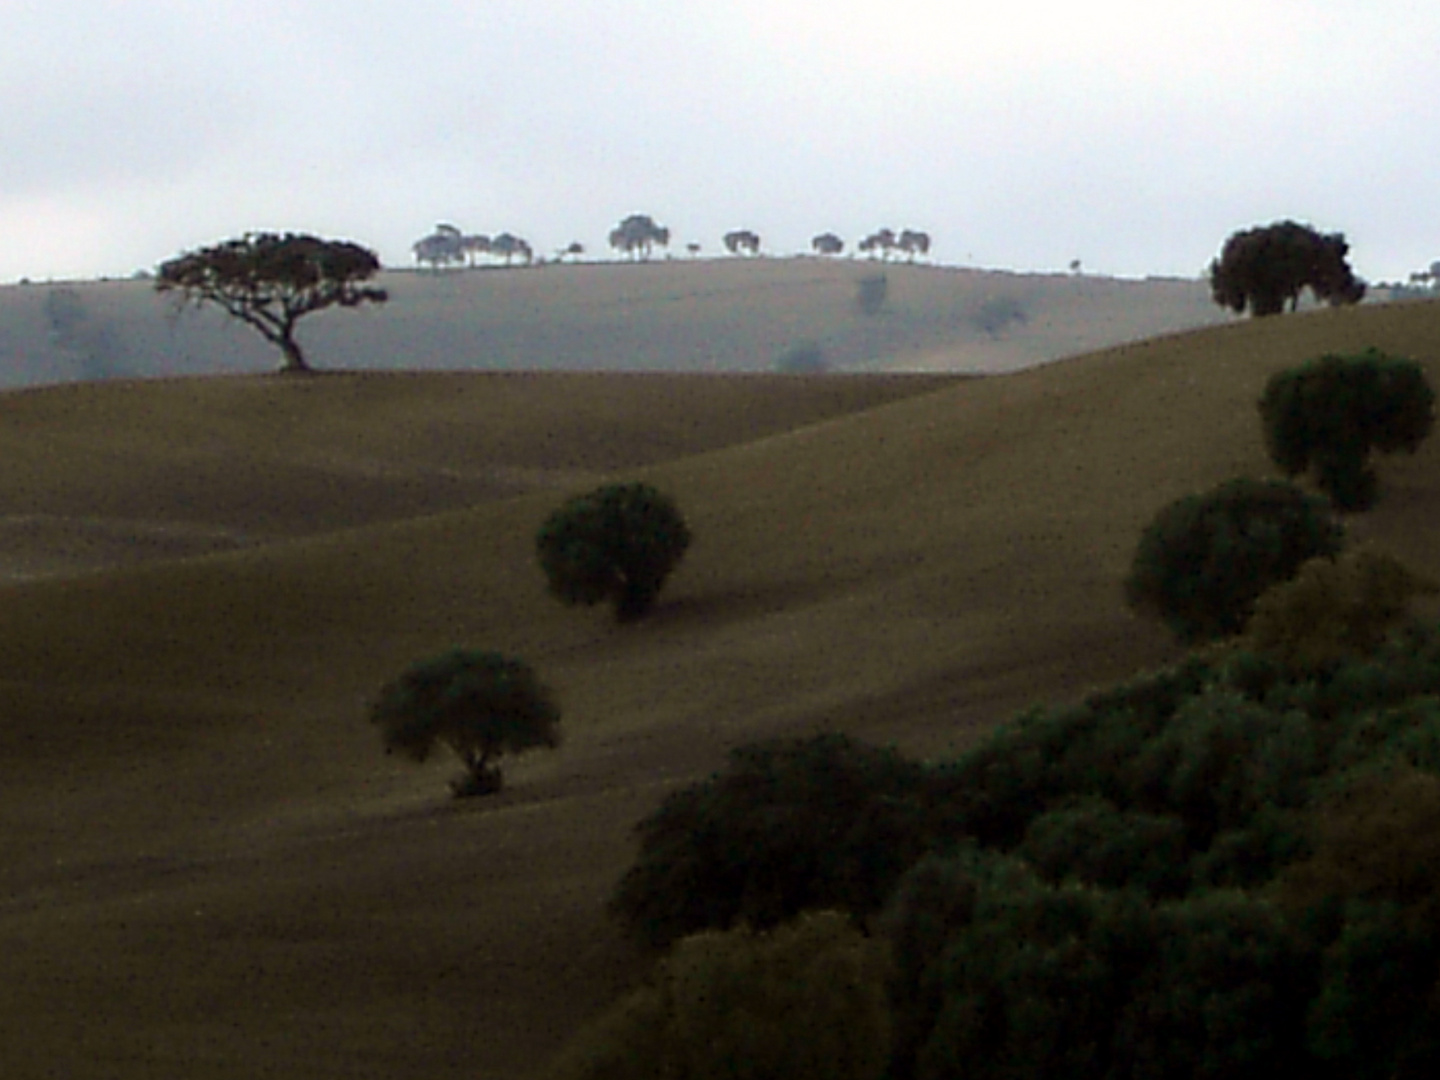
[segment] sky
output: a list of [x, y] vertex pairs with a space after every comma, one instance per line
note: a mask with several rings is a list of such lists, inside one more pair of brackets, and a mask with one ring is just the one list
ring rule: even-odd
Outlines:
[[1008, 0], [711, 0], [0, 0], [0, 282], [129, 276], [188, 250], [252, 231], [297, 231], [357, 241], [376, 250], [386, 265], [413, 265], [411, 245], [441, 221], [489, 235], [509, 230], [548, 255], [578, 240], [592, 258], [610, 257], [606, 235], [626, 215], [643, 212], [671, 229], [673, 251], [693, 242], [715, 256], [726, 230], [753, 229], [770, 255], [808, 251], [813, 235], [830, 230], [853, 243], [881, 227], [928, 231], [938, 263], [1029, 271], [1064, 270], [1075, 258], [1093, 274], [1198, 277], [1232, 231], [1289, 217], [1348, 237], [1354, 269], [1369, 281], [1400, 280], [1440, 258], [1440, 5], [1431, 0], [1071, 0], [1062, 4]]

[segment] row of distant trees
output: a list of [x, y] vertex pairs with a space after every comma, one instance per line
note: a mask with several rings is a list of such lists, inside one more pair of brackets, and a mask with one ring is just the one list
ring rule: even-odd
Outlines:
[[423, 265], [428, 263], [432, 269], [438, 270], [450, 265], [476, 265], [477, 258], [481, 256], [503, 259], [506, 265], [512, 265], [517, 258], [527, 265], [536, 257], [529, 242], [508, 232], [503, 232], [493, 237], [482, 234], [467, 234], [453, 224], [441, 223], [436, 226], [435, 231], [415, 242], [412, 249], [416, 261]]
[[[529, 242], [508, 232], [492, 237], [481, 234], [468, 234], [454, 224], [442, 223], [431, 233], [411, 245], [416, 262], [437, 271], [451, 266], [475, 266], [481, 257], [503, 260], [508, 267], [518, 259], [528, 265], [537, 257]], [[657, 248], [669, 248], [671, 229], [656, 223], [650, 215], [634, 214], [621, 221], [608, 235], [609, 247], [633, 259], [648, 260]], [[911, 259], [929, 254], [931, 239], [927, 232], [908, 228], [898, 232], [884, 227], [858, 241], [856, 250], [871, 257], [887, 260], [898, 252]], [[732, 255], [759, 256], [763, 238], [751, 229], [736, 229], [722, 236], [723, 248]], [[846, 250], [846, 241], [832, 231], [813, 236], [810, 249], [821, 256], [839, 256]], [[557, 261], [584, 255], [586, 247], [577, 241], [556, 252]], [[700, 254], [701, 244], [690, 242], [685, 247], [691, 256]]]

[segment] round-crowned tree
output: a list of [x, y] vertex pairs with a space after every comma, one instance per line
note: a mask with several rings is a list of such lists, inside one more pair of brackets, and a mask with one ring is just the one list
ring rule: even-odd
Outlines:
[[1240, 478], [1225, 483], [1207, 493], [1184, 497], [1161, 509], [1142, 535], [1125, 584], [1126, 600], [1134, 611], [1161, 619], [1183, 643], [1192, 644], [1232, 636], [1244, 630], [1256, 600], [1268, 587], [1292, 578], [1307, 559], [1337, 554], [1343, 543], [1343, 528], [1334, 520], [1325, 501], [1287, 482]]
[[1373, 349], [1351, 356], [1329, 354], [1272, 375], [1258, 404], [1270, 456], [1287, 475], [1294, 477], [1313, 469], [1317, 485], [1340, 511], [1362, 511], [1372, 506], [1378, 494], [1378, 481], [1371, 463], [1372, 453], [1414, 452], [1431, 431], [1434, 421], [1435, 395], [1418, 363]]
[[645, 483], [607, 485], [565, 502], [542, 525], [537, 536], [538, 556], [553, 594], [570, 606], [613, 602], [618, 619], [628, 621], [644, 616], [653, 606], [664, 583], [691, 545], [691, 532], [671, 498]]
[[519, 753], [538, 746], [555, 747], [560, 744], [559, 709], [528, 663], [493, 652], [457, 649], [416, 664], [382, 688], [371, 707], [369, 717], [381, 730], [386, 750], [423, 762], [438, 742], [449, 746], [466, 766], [466, 773], [450, 785], [456, 797], [488, 794], [501, 790], [501, 771], [491, 763], [505, 753]]

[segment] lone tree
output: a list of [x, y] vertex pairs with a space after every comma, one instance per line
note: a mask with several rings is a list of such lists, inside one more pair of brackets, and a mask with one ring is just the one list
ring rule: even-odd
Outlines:
[[892, 229], [883, 228], [867, 236], [859, 242], [857, 246], [859, 251], [868, 254], [873, 258], [876, 252], [880, 253], [881, 257], [888, 260], [890, 254], [900, 244]]
[[1354, 356], [1329, 354], [1272, 375], [1258, 404], [1270, 457], [1291, 478], [1314, 468], [1317, 485], [1341, 511], [1362, 511], [1371, 508], [1378, 495], [1378, 480], [1371, 462], [1372, 451], [1414, 453], [1434, 425], [1435, 395], [1418, 363], [1371, 349]]
[[811, 243], [812, 248], [818, 255], [831, 256], [838, 255], [843, 252], [846, 243], [835, 233], [826, 232], [813, 237]]
[[327, 240], [304, 234], [248, 233], [243, 237], [181, 255], [160, 265], [155, 282], [156, 291], [177, 293], [180, 303], [214, 304], [254, 328], [283, 352], [282, 372], [304, 373], [311, 370], [295, 337], [296, 324], [304, 316], [332, 306], [356, 307], [365, 302], [384, 303], [388, 294], [384, 289], [365, 284], [381, 269], [375, 252], [351, 242]]
[[723, 238], [723, 243], [726, 249], [733, 255], [745, 252], [751, 255], [758, 255], [761, 244], [761, 239], [758, 234], [750, 230], [734, 230], [725, 234]]
[[634, 258], [648, 259], [655, 245], [667, 247], [670, 239], [670, 229], [657, 225], [650, 216], [635, 214], [624, 219], [609, 235], [608, 239], [611, 247], [624, 252]]
[[1316, 298], [1334, 306], [1357, 303], [1365, 296], [1366, 284], [1356, 277], [1346, 259], [1349, 247], [1342, 233], [1322, 234], [1311, 227], [1288, 220], [1235, 233], [1226, 242], [1219, 257], [1212, 261], [1209, 271], [1213, 300], [1239, 314], [1248, 308], [1255, 317], [1282, 313], [1287, 300], [1292, 311], [1297, 307], [1300, 293], [1308, 286]]
[[552, 593], [568, 605], [614, 602], [617, 618], [624, 622], [638, 618], [650, 611], [667, 577], [683, 557], [691, 542], [691, 532], [670, 498], [645, 483], [606, 485], [566, 502], [543, 523], [537, 535], [538, 555]]
[[1143, 533], [1125, 584], [1126, 602], [1138, 613], [1159, 618], [1186, 645], [1237, 635], [1245, 628], [1257, 599], [1272, 586], [1291, 579], [1308, 559], [1339, 554], [1344, 534], [1323, 500], [1285, 482], [1240, 478], [1223, 484], [1209, 492], [1181, 498], [1162, 509]]
[[467, 767], [465, 775], [449, 785], [456, 798], [498, 792], [502, 784], [501, 772], [490, 763], [505, 753], [519, 753], [537, 746], [554, 747], [560, 744], [559, 710], [528, 664], [493, 652], [457, 649], [415, 665], [382, 689], [370, 710], [370, 721], [380, 727], [387, 753], [396, 751], [420, 763], [426, 760], [437, 742], [449, 746]]
[[931, 237], [925, 232], [916, 230], [904, 229], [895, 245], [907, 254], [912, 262], [917, 254], [923, 256], [928, 254], [931, 244]]

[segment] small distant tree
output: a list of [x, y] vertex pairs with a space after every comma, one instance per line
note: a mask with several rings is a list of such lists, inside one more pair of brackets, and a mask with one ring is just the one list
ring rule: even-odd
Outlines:
[[527, 265], [533, 261], [533, 250], [530, 244], [522, 238], [506, 232], [498, 235], [490, 240], [488, 249], [491, 254], [503, 258], [508, 266], [513, 264], [513, 260], [518, 257]]
[[295, 336], [296, 324], [305, 316], [332, 306], [356, 307], [364, 303], [384, 303], [388, 294], [384, 289], [366, 284], [381, 268], [375, 252], [351, 242], [327, 240], [304, 234], [247, 233], [244, 237], [187, 253], [160, 265], [155, 281], [157, 292], [175, 292], [181, 304], [213, 304], [250, 326], [283, 352], [282, 371], [304, 373], [310, 370]]
[[723, 241], [725, 248], [733, 255], [743, 252], [753, 255], [758, 254], [762, 240], [755, 232], [748, 230], [735, 230], [724, 234]]
[[691, 543], [691, 532], [672, 500], [649, 484], [636, 483], [607, 485], [567, 501], [542, 524], [537, 537], [538, 555], [552, 593], [569, 605], [613, 602], [617, 617], [623, 622], [641, 617], [651, 610], [666, 579], [683, 557]]
[[562, 261], [568, 256], [574, 261], [578, 261], [579, 257], [585, 253], [585, 248], [583, 244], [578, 241], [574, 241], [557, 253], [557, 260]]
[[834, 256], [842, 253], [846, 243], [836, 234], [828, 232], [813, 237], [811, 243], [812, 248], [817, 254], [825, 256]]
[[883, 259], [888, 259], [891, 253], [898, 245], [898, 240], [892, 229], [883, 228], [865, 237], [857, 246], [860, 251], [873, 257], [878, 252]]
[[923, 256], [928, 254], [931, 244], [931, 239], [927, 233], [918, 230], [904, 229], [896, 242], [897, 247], [908, 255], [911, 262], [918, 255]]
[[686, 251], [692, 258], [698, 256], [702, 249], [702, 245], [697, 242], [690, 242], [686, 244]]
[[608, 239], [611, 247], [624, 252], [634, 258], [648, 259], [654, 246], [668, 247], [670, 237], [670, 229], [657, 225], [650, 216], [636, 214], [625, 218], [609, 235]]
[[443, 267], [453, 263], [458, 264], [464, 262], [467, 254], [466, 239], [458, 227], [447, 223], [439, 223], [432, 233], [415, 242], [412, 246], [412, 252], [417, 262], [423, 266], [427, 262], [436, 273]]
[[1227, 482], [1209, 492], [1180, 498], [1160, 511], [1143, 533], [1124, 587], [1130, 608], [1163, 621], [1183, 644], [1192, 644], [1232, 636], [1243, 631], [1257, 598], [1271, 586], [1292, 578], [1306, 560], [1339, 553], [1344, 533], [1324, 501], [1283, 481], [1262, 481], [1242, 478]]
[[491, 250], [491, 240], [488, 236], [481, 234], [470, 234], [462, 237], [459, 244], [461, 252], [467, 261], [467, 265], [473, 268], [479, 255], [489, 254]]
[[1287, 475], [1294, 477], [1314, 468], [1317, 485], [1339, 510], [1354, 511], [1368, 510], [1378, 496], [1378, 480], [1371, 464], [1372, 453], [1414, 452], [1434, 427], [1435, 395], [1418, 363], [1389, 355], [1372, 348], [1356, 356], [1326, 355], [1272, 376], [1258, 405], [1271, 458]]
[[560, 743], [559, 710], [529, 664], [497, 653], [457, 649], [415, 665], [382, 689], [370, 710], [370, 721], [380, 728], [387, 752], [397, 752], [422, 763], [438, 742], [449, 746], [465, 765], [466, 774], [450, 786], [457, 797], [487, 794], [501, 790], [501, 771], [491, 763], [506, 753], [516, 754], [540, 746], [555, 748]]
[[1349, 247], [1342, 233], [1322, 234], [1311, 227], [1291, 221], [1284, 221], [1235, 233], [1226, 242], [1219, 257], [1212, 262], [1208, 272], [1214, 301], [1240, 314], [1248, 308], [1253, 316], [1280, 314], [1288, 301], [1291, 311], [1296, 309], [1301, 292], [1308, 286], [1317, 299], [1336, 305], [1359, 303], [1367, 288], [1354, 274], [1346, 259]]

